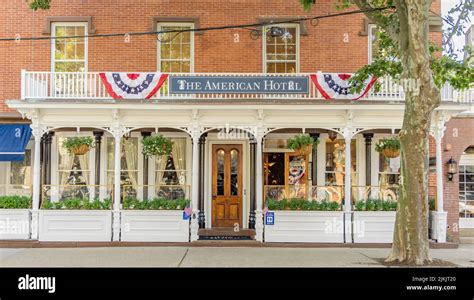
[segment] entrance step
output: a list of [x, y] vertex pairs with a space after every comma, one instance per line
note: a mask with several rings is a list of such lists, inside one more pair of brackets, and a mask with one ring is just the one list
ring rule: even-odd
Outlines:
[[460, 228], [459, 231], [460, 237], [474, 237], [474, 228]]
[[241, 229], [235, 232], [233, 228], [213, 228], [211, 229], [199, 229], [198, 233], [199, 237], [199, 240], [223, 241], [232, 240], [254, 240], [255, 236], [255, 230], [249, 229]]
[[460, 244], [474, 244], [474, 237], [460, 237]]

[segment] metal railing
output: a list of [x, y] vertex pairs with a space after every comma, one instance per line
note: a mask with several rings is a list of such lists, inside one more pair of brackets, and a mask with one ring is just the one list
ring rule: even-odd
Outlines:
[[0, 196], [22, 196], [31, 197], [32, 195], [32, 186], [30, 185], [26, 185], [6, 184], [0, 184]]
[[41, 195], [42, 197], [42, 201], [50, 201], [55, 202], [70, 199], [87, 199], [91, 200], [98, 199], [109, 199], [113, 200], [114, 198], [113, 193], [114, 189], [113, 185], [84, 185], [80, 184], [76, 185], [67, 185], [42, 185]]
[[[307, 73], [275, 74], [249, 73], [182, 73], [184, 74], [173, 73], [165, 82], [153, 99], [173, 100], [186, 99], [200, 99], [204, 100], [221, 99], [243, 99], [247, 100], [258, 99], [285, 99], [308, 100], [320, 100], [324, 99], [309, 78], [311, 74]], [[227, 94], [206, 93], [202, 94], [171, 94], [169, 83], [172, 76], [215, 77], [229, 76], [236, 77], [259, 77], [264, 76], [269, 78], [282, 77], [304, 77], [308, 78], [309, 92], [302, 94], [270, 94], [249, 93], [241, 94], [237, 93]], [[108, 94], [102, 82], [98, 72], [52, 72], [22, 71], [22, 75], [21, 83], [22, 87], [21, 99], [112, 99]], [[362, 100], [386, 101], [403, 101], [405, 96], [401, 85], [391, 78], [380, 78], [379, 82], [381, 86], [380, 90], [376, 92], [372, 89]], [[458, 91], [454, 90], [451, 86], [447, 85], [441, 89], [441, 97], [443, 101], [466, 103], [472, 103], [474, 100], [474, 90]]]
[[157, 198], [162, 199], [170, 200], [181, 199], [190, 199], [190, 185], [121, 185], [121, 197], [122, 201], [126, 198], [132, 198], [142, 200], [144, 199], [149, 200]]

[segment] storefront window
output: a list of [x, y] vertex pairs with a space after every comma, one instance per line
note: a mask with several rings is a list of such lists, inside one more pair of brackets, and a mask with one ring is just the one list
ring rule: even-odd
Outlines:
[[[62, 145], [67, 137], [61, 136], [57, 137], [58, 145], [58, 167], [59, 199], [76, 198], [89, 198], [89, 190], [87, 186], [91, 184], [90, 181], [90, 151], [82, 155], [75, 155], [67, 151]], [[76, 186], [83, 186], [79, 188]]]
[[[138, 169], [139, 151], [138, 146], [139, 141], [137, 137], [122, 138], [121, 155], [121, 178], [120, 178], [122, 189], [122, 197], [128, 197], [135, 198], [137, 197], [138, 179]], [[114, 156], [115, 140], [112, 138], [107, 138], [107, 182], [108, 186], [112, 186], [114, 183], [114, 169], [115, 163]]]
[[297, 25], [278, 25], [281, 27], [287, 32], [283, 36], [273, 37], [268, 33], [265, 34], [265, 42], [264, 47], [266, 63], [265, 68], [266, 73], [294, 73], [298, 72], [298, 55], [299, 31]]
[[[342, 139], [337, 139], [333, 141], [328, 139], [326, 142], [326, 156], [325, 179], [325, 185], [332, 186], [344, 186], [345, 161], [345, 141]], [[355, 140], [352, 140], [351, 145], [351, 164], [352, 180], [353, 186], [357, 181], [357, 170], [356, 149], [356, 145]]]
[[474, 218], [474, 165], [460, 165], [459, 170], [459, 218]]
[[24, 160], [20, 161], [11, 161], [10, 180], [10, 185], [22, 185], [29, 186], [32, 184], [31, 179], [32, 172], [31, 165], [31, 150], [26, 148], [25, 152], [25, 156]]
[[383, 154], [379, 154], [379, 186], [383, 187], [397, 185], [399, 184], [400, 170], [400, 157], [392, 158], [386, 158]]
[[[186, 145], [187, 141], [186, 138], [172, 138], [173, 144], [171, 155], [155, 157], [155, 169], [156, 191], [156, 196], [160, 198], [174, 199], [181, 198], [185, 198], [186, 194]], [[218, 190], [219, 192], [219, 185]]]

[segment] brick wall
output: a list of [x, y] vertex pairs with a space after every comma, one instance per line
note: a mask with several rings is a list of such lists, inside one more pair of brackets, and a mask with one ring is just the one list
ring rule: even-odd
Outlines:
[[[200, 17], [200, 27], [220, 26], [232, 24], [255, 23], [259, 17], [300, 17], [322, 15], [337, 13], [334, 0], [318, 0], [316, 6], [309, 12], [305, 12], [297, 0], [89, 0], [52, 0], [52, 7], [48, 12], [40, 11], [34, 12], [28, 8], [25, 0], [10, 0], [4, 2], [0, 11], [0, 37], [14, 37], [18, 35], [22, 37], [43, 36], [46, 16], [92, 16], [92, 22], [97, 34], [148, 31], [152, 29], [152, 18], [157, 16], [176, 17]], [[320, 20], [319, 26], [312, 26], [306, 21], [308, 36], [301, 36], [300, 45], [300, 72], [313, 72], [317, 70], [339, 72], [353, 72], [368, 62], [368, 43], [367, 37], [358, 34], [363, 28], [363, 14], [354, 15]], [[262, 39], [254, 40], [250, 39], [250, 31], [245, 29], [231, 29], [227, 30], [207, 32], [195, 36], [195, 72], [262, 72]], [[155, 71], [157, 64], [157, 42], [154, 36], [133, 36], [130, 43], [125, 43], [123, 37], [89, 39], [88, 64], [88, 71]], [[6, 99], [18, 99], [20, 95], [20, 69], [35, 71], [49, 71], [51, 67], [50, 56], [50, 40], [36, 41], [6, 42], [0, 43], [0, 113], [8, 110], [2, 102]], [[434, 10], [439, 11], [440, 0], [435, 0], [433, 6]], [[440, 33], [433, 33], [432, 38], [437, 41], [441, 40]], [[239, 34], [239, 43], [234, 42], [234, 34]]]

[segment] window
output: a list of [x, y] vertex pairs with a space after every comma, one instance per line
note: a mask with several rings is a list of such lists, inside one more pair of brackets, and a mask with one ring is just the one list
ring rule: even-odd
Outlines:
[[289, 25], [278, 25], [285, 30], [285, 34], [280, 37], [272, 37], [264, 28], [264, 69], [266, 73], [295, 73], [299, 71], [299, 26], [295, 24]]
[[378, 58], [378, 54], [379, 40], [377, 35], [378, 33], [377, 27], [373, 24], [370, 24], [368, 28], [368, 33], [369, 31], [368, 38], [368, 62], [371, 63]]
[[30, 186], [32, 184], [31, 180], [32, 170], [31, 165], [32, 167], [31, 160], [31, 149], [25, 149], [25, 158], [21, 161], [11, 161], [10, 178], [10, 184], [15, 186], [20, 185]]
[[[329, 138], [326, 142], [326, 155], [325, 178], [325, 185], [330, 186], [343, 186], [345, 181], [344, 182], [345, 164], [345, 141], [342, 139], [337, 139], [332, 142]], [[357, 183], [357, 170], [356, 147], [356, 141], [352, 139], [351, 146], [351, 161], [352, 183], [353, 185]]]
[[459, 169], [459, 218], [474, 218], [474, 165], [460, 165]]
[[73, 36], [85, 36], [87, 31], [87, 23], [53, 23], [52, 34], [55, 38], [51, 40], [52, 46], [52, 70], [55, 72], [83, 72], [87, 71], [87, 38], [80, 37], [74, 38], [62, 38], [60, 37]]
[[[138, 181], [139, 141], [138, 137], [130, 137], [122, 139], [121, 152], [121, 169], [120, 178], [122, 190], [122, 196], [125, 197], [137, 198]], [[109, 137], [107, 140], [107, 186], [112, 187], [114, 183], [114, 171], [115, 161], [114, 156], [115, 150], [115, 139]]]
[[187, 138], [172, 138], [173, 144], [171, 155], [167, 156], [161, 156], [155, 157], [155, 179], [156, 185], [155, 196], [159, 198], [173, 199], [184, 198], [186, 197], [186, 151]]
[[400, 168], [400, 157], [392, 158], [388, 158], [383, 155], [380, 152], [379, 157], [379, 186], [382, 187], [397, 185], [399, 184]]
[[[90, 178], [90, 173], [91, 169], [90, 158], [91, 153], [89, 150], [86, 154], [80, 155], [75, 155], [68, 152], [62, 145], [67, 137], [65, 136], [58, 136], [57, 140], [58, 156], [58, 167], [57, 171], [59, 184], [58, 189], [59, 200], [71, 198], [79, 198], [84, 199], [90, 196], [88, 185], [91, 185]], [[55, 197], [56, 193], [49, 193], [48, 190], [57, 188], [52, 186], [51, 187], [45, 186], [43, 191], [46, 196], [50, 194]]]
[[[158, 70], [165, 73], [188, 73], [193, 72], [194, 33], [190, 32], [174, 33], [162, 33], [158, 42]], [[174, 23], [161, 23], [158, 27], [158, 31], [185, 30], [194, 28], [194, 24], [190, 23], [178, 24]]]

